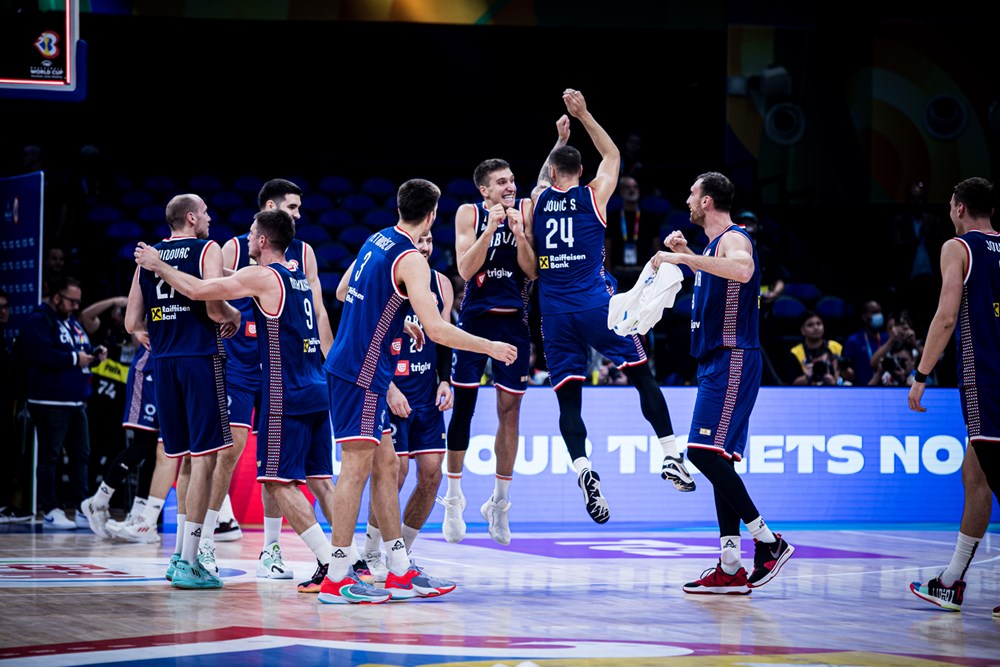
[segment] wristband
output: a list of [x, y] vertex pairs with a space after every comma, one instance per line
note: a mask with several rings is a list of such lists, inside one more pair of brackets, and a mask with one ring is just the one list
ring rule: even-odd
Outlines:
[[921, 373], [918, 369], [914, 373], [914, 382], [926, 383], [927, 378], [927, 374]]

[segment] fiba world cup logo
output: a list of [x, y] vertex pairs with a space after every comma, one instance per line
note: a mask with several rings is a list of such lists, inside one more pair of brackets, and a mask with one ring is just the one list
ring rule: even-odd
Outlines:
[[60, 54], [59, 45], [59, 34], [49, 31], [40, 34], [34, 44], [35, 47], [44, 58], [51, 59], [56, 57]]

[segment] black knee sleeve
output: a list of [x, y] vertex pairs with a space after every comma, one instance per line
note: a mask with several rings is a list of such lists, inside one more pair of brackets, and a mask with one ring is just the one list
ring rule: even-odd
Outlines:
[[687, 447], [687, 458], [713, 485], [720, 524], [720, 529], [734, 529], [731, 525], [722, 526], [723, 522], [731, 524], [731, 514], [720, 504], [727, 503], [746, 524], [761, 516], [748, 492], [742, 479], [735, 470], [735, 463], [712, 450]]
[[150, 468], [154, 467], [157, 441], [157, 433], [135, 429], [130, 432], [131, 438], [128, 445], [114, 460], [109, 466], [104, 480], [107, 485], [114, 489], [120, 489], [130, 471], [136, 470], [142, 463], [148, 461]]
[[582, 418], [582, 382], [576, 381], [569, 381], [556, 391], [560, 411], [559, 422], [560, 432], [572, 459], [586, 457], [586, 428]]
[[644, 417], [653, 427], [658, 438], [673, 435], [672, 425], [666, 401], [649, 368], [649, 363], [624, 368], [624, 372], [631, 384], [635, 386], [639, 393], [641, 410]]
[[455, 396], [451, 419], [448, 426], [447, 435], [447, 451], [467, 451], [469, 446], [471, 423], [473, 416], [478, 392], [478, 388], [460, 387], [454, 387]]

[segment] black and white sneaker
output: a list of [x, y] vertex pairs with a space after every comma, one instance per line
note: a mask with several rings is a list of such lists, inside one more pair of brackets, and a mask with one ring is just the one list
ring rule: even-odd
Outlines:
[[243, 536], [241, 528], [237, 520], [234, 518], [224, 522], [218, 522], [214, 535], [214, 540], [217, 542], [239, 541]]
[[11, 523], [23, 523], [31, 521], [34, 517], [33, 515], [14, 506], [5, 506], [0, 508], [0, 524]]
[[684, 466], [683, 455], [677, 457], [665, 456], [662, 463], [661, 476], [665, 480], [672, 482], [676, 489], [682, 492], [690, 492], [695, 490], [696, 486], [693, 478]]
[[608, 504], [606, 500], [601, 493], [600, 486], [600, 476], [594, 471], [588, 468], [583, 470], [579, 477], [578, 482], [579, 486], [583, 489], [585, 495], [587, 512], [594, 521], [599, 524], [606, 523], [610, 517], [610, 512]]

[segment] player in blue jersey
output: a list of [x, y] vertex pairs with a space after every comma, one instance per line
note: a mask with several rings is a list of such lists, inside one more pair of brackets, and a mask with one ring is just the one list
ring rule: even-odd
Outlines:
[[[210, 509], [218, 511], [230, 486], [233, 473], [251, 432], [257, 433], [256, 418], [260, 409], [262, 376], [253, 303], [251, 298], [240, 298], [231, 302], [241, 313], [241, 325], [235, 336], [226, 340], [227, 362], [227, 381], [231, 425], [233, 429], [234, 448], [221, 454], [213, 481], [213, 493]], [[259, 578], [292, 579], [292, 570], [284, 563], [280, 546], [282, 518], [279, 505], [272, 496], [268, 484], [261, 487], [264, 521], [263, 547], [259, 555], [256, 573]], [[318, 334], [323, 354], [328, 351], [333, 339], [318, 277], [315, 253], [309, 244], [293, 238], [286, 251], [286, 259], [303, 270], [311, 286]], [[287, 212], [297, 222], [300, 218], [302, 190], [295, 183], [281, 178], [265, 181], [258, 194], [259, 211], [279, 209]], [[243, 234], [228, 240], [222, 249], [226, 271], [234, 272], [254, 263], [249, 251], [249, 234]], [[328, 517], [332, 515], [333, 484], [329, 479], [311, 478], [306, 483]], [[199, 557], [214, 562], [214, 545], [209, 534], [202, 538]], [[318, 592], [319, 582], [312, 587]]]
[[286, 250], [294, 236], [294, 221], [288, 213], [279, 209], [270, 209], [257, 213], [249, 232], [249, 253], [255, 264], [241, 269], [232, 275], [212, 280], [201, 280], [168, 267], [150, 247], [137, 252], [137, 260], [143, 266], [158, 273], [171, 287], [195, 300], [253, 298], [263, 376], [268, 379], [263, 387], [256, 457], [259, 482], [269, 487], [269, 494], [276, 499], [282, 513], [321, 563], [329, 563], [330, 547], [306, 498], [296, 487], [311, 479], [332, 479], [333, 447], [326, 378], [323, 373], [317, 315], [313, 304], [312, 289], [301, 268], [286, 260]]
[[[430, 339], [442, 345], [484, 353], [501, 363], [510, 364], [517, 359], [517, 349], [511, 345], [473, 336], [443, 320], [430, 289], [431, 269], [413, 243], [433, 226], [441, 189], [424, 179], [412, 179], [401, 185], [397, 193], [399, 223], [371, 235], [362, 246], [351, 273], [337, 335], [326, 363], [336, 438], [342, 449], [342, 464], [335, 491], [332, 560], [320, 594], [321, 603], [368, 603], [440, 595], [455, 589], [455, 584], [430, 578], [410, 561], [401, 534], [398, 494], [398, 461], [391, 443], [386, 395], [394, 370], [393, 342], [401, 338], [407, 301]], [[353, 566], [360, 554], [352, 541], [363, 490], [370, 475], [374, 508], [382, 532], [389, 570], [382, 599], [353, 594], [360, 582]]]
[[[126, 327], [130, 333], [148, 332], [154, 364], [154, 385], [165, 454], [170, 458], [190, 457], [190, 480], [183, 492], [178, 484], [178, 516], [185, 516], [185, 528], [178, 530], [181, 546], [169, 575], [174, 586], [181, 588], [222, 588], [222, 581], [197, 562], [196, 555], [208, 504], [217, 452], [232, 445], [226, 402], [224, 355], [221, 337], [232, 336], [239, 322], [239, 312], [224, 301], [196, 302], [177, 292], [159, 276], [139, 266], [135, 272], [126, 313]], [[210, 218], [204, 199], [192, 193], [172, 197], [166, 208], [166, 217], [172, 236], [155, 245], [150, 252], [177, 270], [203, 278], [221, 277], [223, 273], [221, 248], [208, 238]], [[151, 486], [151, 493], [165, 498], [167, 489], [154, 490]]]
[[590, 346], [620, 367], [638, 391], [642, 414], [653, 427], [664, 454], [661, 475], [681, 491], [693, 491], [696, 485], [683, 464], [683, 457], [676, 444], [667, 404], [649, 368], [643, 347], [637, 336], [621, 337], [607, 327], [610, 298], [616, 291], [616, 280], [605, 270], [604, 253], [607, 203], [617, 187], [620, 153], [610, 137], [588, 110], [582, 93], [568, 88], [562, 95], [569, 114], [581, 122], [602, 157], [595, 177], [586, 185], [581, 185], [582, 165], [580, 151], [568, 145], [570, 119], [564, 115], [557, 122], [558, 140], [540, 172], [532, 197], [534, 203], [533, 224], [528, 233], [534, 245], [539, 263], [539, 303], [542, 319], [543, 346], [550, 382], [556, 392], [560, 411], [559, 426], [583, 490], [589, 515], [596, 523], [607, 523], [611, 513], [600, 488], [600, 477], [593, 471], [586, 450], [586, 428], [582, 416], [582, 386], [586, 376]]
[[[747, 442], [749, 419], [759, 391], [762, 367], [759, 333], [760, 266], [755, 246], [746, 231], [731, 221], [730, 210], [735, 192], [732, 182], [721, 173], [711, 172], [698, 176], [687, 199], [692, 223], [703, 228], [710, 241], [701, 255], [691, 252], [682, 233], [673, 231], [664, 242], [671, 252], [660, 251], [652, 260], [654, 269], [666, 262], [690, 267], [695, 273], [691, 328], [691, 354], [698, 362], [698, 389], [687, 447], [689, 459], [713, 485], [720, 532], [721, 557], [716, 566], [682, 588], [686, 593], [711, 594], [746, 594], [772, 580], [795, 549], [767, 526], [734, 466], [742, 459]], [[754, 566], [749, 578], [742, 564], [740, 533], [741, 518], [751, 532], [755, 542]]]
[[[524, 231], [531, 225], [531, 201], [516, 198], [517, 191], [514, 176], [508, 163], [499, 159], [490, 159], [478, 164], [472, 177], [483, 198], [481, 203], [460, 205], [455, 218], [457, 266], [466, 284], [457, 325], [465, 331], [509, 342], [518, 347], [518, 362], [509, 367], [499, 366], [493, 369], [498, 419], [494, 448], [496, 462], [494, 491], [481, 507], [481, 513], [488, 523], [489, 535], [497, 542], [505, 545], [510, 543], [508, 515], [511, 505], [508, 497], [519, 440], [519, 418], [520, 404], [527, 385], [530, 350], [528, 319], [529, 289], [538, 272], [535, 252]], [[465, 537], [466, 527], [462, 514], [467, 504], [460, 485], [480, 381], [487, 361], [486, 355], [456, 349], [451, 377], [455, 392], [455, 408], [448, 426], [447, 449], [447, 492], [442, 501], [446, 511], [441, 530], [448, 542], [459, 542]]]
[[[450, 349], [426, 338], [418, 318], [412, 311], [407, 316], [402, 339], [393, 342], [391, 349], [395, 357], [393, 380], [390, 384], [386, 398], [390, 413], [391, 439], [399, 461], [398, 488], [403, 488], [412, 458], [417, 464], [417, 482], [405, 506], [402, 516], [402, 536], [408, 552], [412, 550], [413, 544], [433, 508], [442, 475], [441, 471], [445, 450], [446, 433], [443, 412], [452, 408], [454, 396], [449, 381], [452, 354]], [[384, 581], [388, 573], [381, 550], [382, 537], [378, 522], [370, 504], [363, 557], [374, 581]], [[454, 292], [450, 280], [438, 271], [432, 270], [430, 288], [442, 317], [451, 312]], [[433, 250], [433, 236], [429, 230], [416, 240], [416, 248], [428, 260]], [[345, 301], [351, 273], [349, 268], [338, 286], [337, 298]]]
[[[916, 412], [926, 412], [921, 402], [929, 375], [955, 332], [957, 348], [958, 376], [961, 404], [970, 444], [993, 495], [1000, 499], [1000, 340], [1000, 240], [991, 223], [995, 202], [994, 184], [984, 178], [972, 177], [955, 185], [950, 202], [950, 217], [958, 235], [943, 244], [941, 254], [942, 286], [936, 313], [932, 321], [908, 396], [909, 407]], [[942, 574], [925, 583], [912, 582], [909, 589], [918, 597], [950, 611], [960, 611], [966, 585], [964, 576], [987, 526], [992, 502], [974, 491], [978, 474], [968, 456], [963, 466], [963, 483], [966, 487], [966, 508], [962, 528], [970, 520], [978, 537], [960, 532], [952, 561]], [[1000, 617], [999, 606], [993, 609], [993, 617]], [[969, 507], [970, 502], [979, 504], [974, 508]]]

